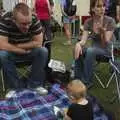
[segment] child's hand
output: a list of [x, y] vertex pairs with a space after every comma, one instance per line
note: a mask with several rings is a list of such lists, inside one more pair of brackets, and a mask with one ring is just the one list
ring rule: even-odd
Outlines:
[[64, 113], [64, 120], [72, 120], [67, 114], [68, 108], [65, 108], [63, 109]]

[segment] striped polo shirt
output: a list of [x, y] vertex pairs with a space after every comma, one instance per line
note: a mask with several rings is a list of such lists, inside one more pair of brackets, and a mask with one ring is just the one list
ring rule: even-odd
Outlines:
[[18, 43], [24, 43], [30, 41], [31, 41], [33, 36], [41, 33], [42, 31], [42, 27], [39, 20], [37, 20], [36, 16], [33, 15], [32, 18], [32, 24], [31, 24], [29, 29], [28, 32], [24, 33], [20, 31], [18, 27], [16, 25], [12, 18], [13, 18], [12, 12], [9, 12], [7, 13], [3, 16], [2, 17], [0, 20], [0, 35], [8, 37], [8, 41], [13, 44]]

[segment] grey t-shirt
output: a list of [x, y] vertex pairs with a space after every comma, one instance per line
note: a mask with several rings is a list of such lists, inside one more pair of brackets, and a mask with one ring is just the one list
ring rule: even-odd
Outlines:
[[[99, 33], [95, 33], [93, 29], [94, 23], [93, 22], [93, 18], [89, 18], [89, 19], [85, 21], [84, 28], [85, 31], [89, 31], [91, 33], [90, 36], [90, 37], [93, 41], [93, 45], [96, 45], [100, 47], [101, 45], [101, 41], [100, 34]], [[106, 26], [106, 30], [109, 31], [114, 31], [116, 26], [115, 21], [114, 19], [108, 16], [104, 16], [103, 22], [103, 26]], [[112, 40], [113, 42], [115, 39], [115, 37], [113, 33], [112, 39], [110, 43], [107, 44], [106, 48], [110, 47], [108, 48], [110, 48]]]

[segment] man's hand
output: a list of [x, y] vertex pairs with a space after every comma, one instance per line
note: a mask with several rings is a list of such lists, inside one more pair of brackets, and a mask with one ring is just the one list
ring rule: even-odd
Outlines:
[[82, 47], [79, 42], [75, 45], [75, 59], [78, 59], [81, 54], [82, 56]]

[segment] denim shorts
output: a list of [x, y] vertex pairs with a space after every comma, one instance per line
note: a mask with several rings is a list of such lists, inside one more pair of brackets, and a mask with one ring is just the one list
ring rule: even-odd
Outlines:
[[63, 23], [73, 23], [75, 20], [71, 18], [66, 17], [68, 16], [63, 16]]

